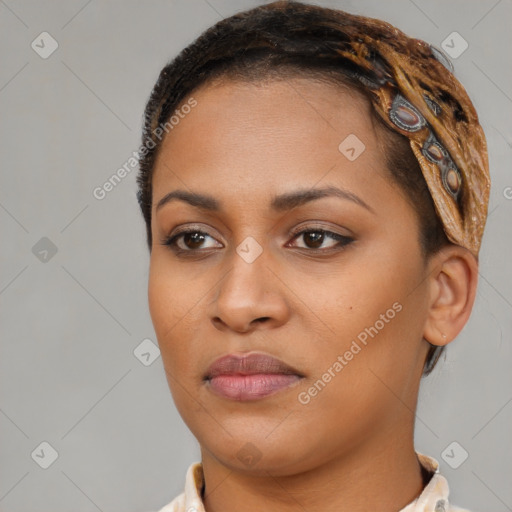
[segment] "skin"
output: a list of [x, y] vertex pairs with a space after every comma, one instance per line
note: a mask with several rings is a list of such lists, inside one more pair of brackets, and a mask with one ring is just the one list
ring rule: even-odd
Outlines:
[[[271, 510], [390, 512], [403, 508], [420, 494], [424, 487], [413, 443], [413, 429], [419, 384], [429, 341], [440, 346], [453, 340], [466, 323], [474, 301], [477, 276], [477, 261], [467, 250], [451, 244], [427, 261], [423, 258], [418, 239], [418, 223], [413, 208], [387, 174], [379, 134], [371, 120], [369, 104], [356, 93], [305, 78], [256, 83], [221, 82], [200, 87], [192, 94], [198, 103], [165, 138], [157, 159], [153, 178], [152, 245], [149, 282], [149, 305], [170, 389], [181, 416], [200, 443], [206, 489], [204, 501], [207, 512]], [[258, 351], [278, 358], [300, 371], [305, 378], [281, 392], [253, 402], [233, 401], [213, 394], [202, 380], [209, 365], [222, 355]], [[403, 307], [308, 404], [299, 403], [298, 394], [308, 390], [350, 347], [353, 340], [397, 302]], [[275, 212], [270, 207], [271, 197], [300, 189], [320, 188], [329, 185], [348, 190], [371, 208], [337, 197], [320, 198], [287, 211]], [[170, 201], [157, 211], [156, 205], [166, 194], [177, 189], [212, 195], [223, 205], [220, 212], [205, 211], [180, 200]], [[160, 242], [182, 226], [208, 233], [201, 246], [181, 237], [180, 247], [197, 251], [191, 256], [178, 254]], [[349, 134], [354, 134], [365, 144], [365, 150], [351, 162], [337, 148]], [[248, 237], [254, 238], [264, 251], [253, 263], [247, 263], [235, 250]], [[354, 239], [344, 247], [328, 236], [318, 246], [310, 236], [319, 227]], [[249, 464], [237, 456], [251, 449], [256, 462]], [[291, 232], [297, 227], [311, 232], [295, 237]]]

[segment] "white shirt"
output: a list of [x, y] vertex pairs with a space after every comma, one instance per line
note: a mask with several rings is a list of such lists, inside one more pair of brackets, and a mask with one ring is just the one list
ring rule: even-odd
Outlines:
[[[439, 472], [439, 466], [438, 461], [431, 457], [416, 452], [419, 460], [422, 465], [432, 476], [429, 482], [425, 487], [420, 495], [399, 512], [469, 512], [468, 510], [460, 508], [450, 504], [448, 499], [449, 491], [447, 480]], [[190, 465], [187, 471], [184, 492], [175, 498], [168, 504], [157, 512], [205, 512], [201, 496], [201, 492], [204, 480], [202, 464], [197, 462]]]

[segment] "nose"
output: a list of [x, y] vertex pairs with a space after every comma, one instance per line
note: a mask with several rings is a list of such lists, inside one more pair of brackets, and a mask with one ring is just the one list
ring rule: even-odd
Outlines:
[[228, 330], [244, 333], [260, 328], [268, 329], [277, 327], [283, 324], [288, 320], [290, 313], [284, 284], [276, 277], [271, 268], [270, 259], [264, 256], [265, 252], [250, 264], [235, 252], [230, 262], [231, 268], [219, 283], [216, 297], [213, 303], [212, 322], [216, 328], [223, 331]]

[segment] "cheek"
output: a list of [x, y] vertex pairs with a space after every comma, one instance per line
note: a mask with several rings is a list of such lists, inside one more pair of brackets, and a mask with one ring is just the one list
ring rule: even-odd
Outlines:
[[[362, 258], [341, 276], [334, 276], [315, 292], [316, 302], [314, 307], [325, 324], [329, 326], [331, 343], [324, 347], [328, 349], [321, 357], [321, 364], [328, 367], [317, 366], [316, 371], [324, 371], [335, 361], [337, 356], [347, 353], [351, 366], [378, 369], [386, 374], [397, 372], [397, 360], [403, 361], [402, 369], [405, 373], [412, 371], [420, 344], [422, 330], [425, 319], [427, 297], [420, 258], [400, 258], [399, 253], [388, 254], [383, 250], [371, 254], [366, 258]], [[366, 378], [356, 372], [352, 377], [357, 381]]]
[[168, 332], [177, 320], [177, 312], [176, 307], [177, 303], [174, 286], [172, 286], [172, 282], [159, 272], [157, 266], [151, 264], [148, 288], [148, 301], [150, 313], [155, 331], [160, 344], [162, 345], [164, 333]]
[[371, 281], [371, 285], [358, 287], [351, 292], [338, 293], [338, 304], [332, 302], [328, 309], [323, 310], [322, 317], [332, 330], [329, 336], [329, 342], [313, 348], [309, 351], [311, 373], [307, 382], [300, 389], [301, 395], [297, 397], [304, 422], [316, 422], [313, 418], [323, 417], [327, 419], [324, 429], [332, 436], [344, 435], [347, 441], [368, 436], [376, 426], [386, 422], [391, 410], [393, 417], [401, 418], [400, 410], [412, 400], [411, 389], [407, 384], [417, 369], [417, 362], [419, 333], [414, 331], [417, 327], [419, 313], [410, 296], [405, 301], [402, 294], [406, 287], [406, 282], [401, 283], [393, 282], [393, 286], [383, 286], [388, 278], [382, 278], [381, 282]]
[[159, 341], [162, 342], [176, 330], [180, 330], [180, 323], [190, 315], [194, 304], [197, 300], [193, 291], [184, 281], [184, 276], [178, 269], [169, 267], [165, 260], [165, 256], [158, 254], [158, 249], [151, 254], [148, 288], [148, 303], [151, 316]]
[[150, 266], [148, 289], [148, 300], [150, 313], [165, 368], [168, 373], [184, 375], [189, 371], [187, 367], [192, 359], [189, 353], [193, 348], [189, 342], [198, 326], [198, 320], [195, 316], [200, 309], [194, 307], [198, 300], [181, 281], [181, 276], [175, 271], [171, 271], [165, 267], [156, 255], [152, 255]]
[[[148, 300], [150, 313], [168, 382], [175, 401], [180, 402], [185, 387], [192, 393], [192, 388], [201, 381], [205, 363], [203, 360], [207, 338], [200, 332], [208, 320], [205, 311], [208, 293], [212, 285], [202, 274], [181, 270], [178, 265], [169, 263], [168, 255], [156, 249], [151, 255], [148, 288]], [[189, 395], [185, 393], [185, 399]]]

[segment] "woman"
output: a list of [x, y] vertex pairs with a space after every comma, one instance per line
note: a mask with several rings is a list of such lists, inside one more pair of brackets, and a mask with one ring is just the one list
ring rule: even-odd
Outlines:
[[412, 437], [420, 377], [430, 372], [447, 344], [457, 336], [470, 316], [477, 286], [478, 254], [486, 218], [490, 184], [485, 139], [475, 111], [462, 85], [450, 74], [437, 51], [384, 22], [296, 2], [276, 2], [224, 19], [208, 30], [162, 70], [146, 107], [139, 184], [139, 201], [146, 223], [150, 254], [149, 305], [170, 389], [180, 414], [200, 444], [202, 461], [189, 466], [184, 492], [160, 512], [254, 510], [361, 511], [461, 511], [448, 501], [448, 487], [435, 459], [415, 451]]

